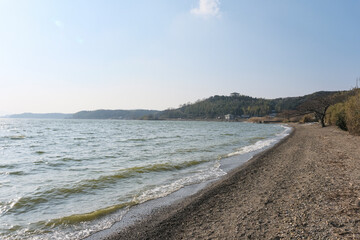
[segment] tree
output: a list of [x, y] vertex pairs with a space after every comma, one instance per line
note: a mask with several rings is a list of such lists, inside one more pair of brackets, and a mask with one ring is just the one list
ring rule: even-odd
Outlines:
[[328, 108], [332, 105], [343, 101], [346, 99], [346, 95], [342, 93], [334, 93], [336, 94], [325, 96], [318, 96], [314, 98], [308, 100], [301, 104], [298, 109], [301, 113], [305, 115], [305, 114], [314, 113], [317, 120], [320, 121], [322, 127], [326, 127], [325, 122], [326, 112]]
[[279, 115], [279, 117], [282, 117], [288, 120], [289, 122], [290, 120], [290, 118], [295, 117], [302, 115], [303, 114], [298, 113], [300, 112], [296, 110], [286, 110], [282, 111]]

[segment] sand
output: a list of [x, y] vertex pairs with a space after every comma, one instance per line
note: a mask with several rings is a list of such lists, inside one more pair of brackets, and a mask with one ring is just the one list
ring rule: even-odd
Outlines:
[[151, 216], [118, 232], [114, 232], [104, 239], [345, 239], [360, 239], [360, 137], [353, 136], [334, 127], [321, 128], [318, 124], [312, 125], [294, 125], [293, 133], [274, 147], [258, 155], [239, 168], [230, 173], [221, 180], [212, 184], [195, 195], [166, 208], [154, 212]]

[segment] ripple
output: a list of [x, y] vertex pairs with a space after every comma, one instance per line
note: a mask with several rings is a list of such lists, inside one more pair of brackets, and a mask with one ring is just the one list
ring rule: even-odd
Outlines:
[[6, 137], [12, 140], [23, 140], [27, 137], [24, 135], [16, 135], [12, 136], [8, 136]]

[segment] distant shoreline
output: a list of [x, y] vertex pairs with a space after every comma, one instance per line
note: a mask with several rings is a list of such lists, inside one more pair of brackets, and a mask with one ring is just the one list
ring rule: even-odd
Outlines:
[[255, 157], [220, 181], [213, 184], [194, 196], [155, 213], [150, 217], [124, 230], [106, 235], [103, 239], [190, 239], [194, 238], [205, 239], [209, 238], [222, 239], [239, 239], [250, 238], [254, 239], [309, 238], [340, 238], [346, 235], [355, 238], [360, 238], [357, 214], [360, 209], [360, 202], [358, 194], [360, 187], [359, 171], [360, 151], [358, 147], [359, 138], [332, 127], [320, 128], [318, 124], [306, 125], [296, 125], [294, 132], [279, 144]]
[[259, 117], [257, 118], [261, 120], [252, 120], [251, 118], [247, 119], [237, 119], [233, 120], [217, 119], [171, 119], [173, 118], [165, 119], [123, 119], [115, 118], [103, 119], [83, 118], [58, 118], [38, 117], [16, 117], [2, 116], [4, 117], [0, 117], [0, 119], [28, 119], [49, 120], [122, 120], [129, 121], [127, 120], [148, 121], [193, 121], [214, 122], [246, 122], [253, 123], [270, 124], [274, 123], [273, 124], [277, 123], [281, 124], [285, 124], [287, 123], [280, 120], [274, 120], [268, 119], [264, 117]]

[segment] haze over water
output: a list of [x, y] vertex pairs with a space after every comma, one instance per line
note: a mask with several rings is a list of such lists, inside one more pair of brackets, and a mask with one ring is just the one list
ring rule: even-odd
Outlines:
[[218, 178], [226, 174], [221, 168], [221, 160], [231, 156], [250, 152], [268, 146], [274, 142], [285, 129], [279, 125], [259, 125], [247, 123], [227, 122], [129, 121], [107, 120], [44, 120], [0, 119], [0, 239], [22, 238], [39, 239], [62, 239], [66, 237], [76, 239], [87, 236], [96, 231], [110, 227], [116, 221], [120, 221], [122, 216], [132, 205], [167, 195], [185, 186]]

